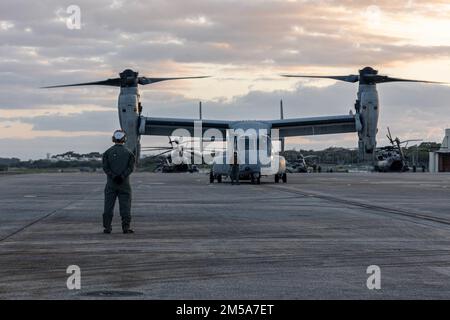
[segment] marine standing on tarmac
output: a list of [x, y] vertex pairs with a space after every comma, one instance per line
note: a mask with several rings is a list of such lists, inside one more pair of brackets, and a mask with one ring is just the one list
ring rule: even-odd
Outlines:
[[239, 167], [238, 158], [238, 154], [235, 150], [233, 158], [233, 162], [231, 166], [231, 183], [234, 184], [240, 184], [239, 181]]
[[135, 163], [135, 156], [129, 149], [124, 146], [126, 139], [126, 135], [124, 131], [120, 130], [116, 130], [113, 135], [112, 140], [115, 144], [106, 151], [103, 155], [103, 169], [107, 176], [107, 182], [105, 188], [104, 210], [103, 219], [104, 233], [109, 234], [112, 230], [111, 226], [116, 198], [119, 198], [119, 206], [122, 223], [122, 231], [126, 234], [135, 232], [130, 228], [131, 216], [131, 204], [132, 192], [129, 179], [130, 174], [133, 172]]

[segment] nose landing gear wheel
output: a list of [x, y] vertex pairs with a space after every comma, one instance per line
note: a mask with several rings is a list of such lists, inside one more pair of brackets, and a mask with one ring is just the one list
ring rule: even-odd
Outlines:
[[209, 176], [210, 182], [210, 183], [214, 183], [214, 175], [212, 171], [211, 171]]
[[283, 173], [282, 178], [283, 183], [286, 183], [287, 181], [287, 174], [285, 173]]
[[280, 177], [278, 174], [275, 174], [275, 183], [279, 183]]

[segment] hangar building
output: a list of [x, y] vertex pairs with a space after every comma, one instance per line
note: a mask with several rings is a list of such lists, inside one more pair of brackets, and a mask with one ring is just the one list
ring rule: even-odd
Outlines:
[[445, 129], [445, 136], [439, 150], [429, 153], [429, 172], [450, 172], [450, 129]]

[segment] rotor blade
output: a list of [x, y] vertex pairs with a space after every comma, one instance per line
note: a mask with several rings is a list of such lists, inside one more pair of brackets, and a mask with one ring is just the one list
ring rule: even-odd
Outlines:
[[81, 86], [98, 85], [115, 86], [119, 86], [120, 88], [121, 83], [121, 79], [119, 78], [112, 78], [114, 79], [109, 79], [101, 81], [92, 82], [82, 83], [73, 84], [61, 85], [50, 86], [40, 87], [43, 88], [55, 88], [64, 87]]
[[281, 76], [285, 77], [289, 77], [308, 78], [329, 79], [330, 79], [342, 81], [354, 83], [358, 81], [359, 80], [359, 76], [358, 75], [338, 76], [325, 76], [305, 75], [281, 75]]
[[184, 150], [184, 152], [192, 155], [192, 154], [201, 156], [206, 152], [202, 152], [204, 153], [198, 151], [192, 150]]
[[411, 139], [403, 141], [400, 142], [401, 144], [411, 142], [419, 142], [424, 140], [421, 139]]
[[177, 77], [159, 78], [155, 78], [139, 77], [138, 79], [138, 83], [142, 85], [145, 85], [163, 81], [174, 80], [188, 79], [192, 79], [209, 78], [209, 76], [196, 76], [194, 77]]
[[174, 148], [170, 147], [141, 147], [141, 149], [154, 150], [170, 150], [168, 149], [172, 150]]
[[407, 79], [397, 78], [387, 76], [379, 75], [372, 75], [368, 74], [370, 75], [366, 75], [363, 77], [372, 78], [373, 78], [376, 83], [398, 82], [411, 82], [424, 83], [443, 84], [447, 84], [443, 82], [428, 81], [424, 80]]
[[197, 142], [205, 142], [209, 144], [207, 145], [214, 143], [221, 143], [225, 141], [223, 140], [212, 140], [205, 138], [201, 139], [198, 139], [182, 140], [177, 143], [181, 145], [190, 144], [195, 144]]
[[387, 127], [388, 134], [386, 135], [390, 142], [393, 143], [392, 135], [391, 134], [390, 129], [391, 128]]
[[142, 152], [158, 152], [169, 151], [174, 150], [170, 148], [168, 149], [141, 149]]
[[224, 150], [211, 149], [207, 150], [199, 151], [191, 149], [187, 149], [183, 150], [184, 152], [191, 153], [195, 153], [199, 154], [203, 153], [204, 154], [208, 154], [214, 152], [223, 152]]
[[165, 151], [156, 155], [153, 155], [146, 158], [155, 158], [170, 152], [173, 150], [168, 150], [166, 151]]

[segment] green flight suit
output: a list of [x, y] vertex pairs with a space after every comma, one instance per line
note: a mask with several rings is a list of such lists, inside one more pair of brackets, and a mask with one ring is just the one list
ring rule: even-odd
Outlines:
[[111, 226], [116, 198], [119, 198], [119, 206], [122, 223], [122, 229], [127, 231], [130, 227], [131, 219], [131, 204], [132, 192], [129, 179], [130, 174], [133, 172], [135, 163], [135, 155], [127, 148], [121, 144], [116, 144], [103, 153], [103, 169], [107, 176], [107, 181], [104, 192], [105, 196], [104, 202], [103, 225], [106, 230], [111, 230]]

